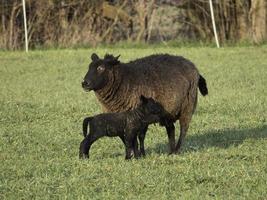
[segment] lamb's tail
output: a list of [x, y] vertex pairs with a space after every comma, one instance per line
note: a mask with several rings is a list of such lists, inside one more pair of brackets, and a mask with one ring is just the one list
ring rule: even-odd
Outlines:
[[208, 94], [208, 90], [205, 78], [203, 76], [199, 75], [199, 79], [198, 86], [201, 94], [204, 96]]
[[83, 121], [83, 134], [85, 138], [87, 135], [88, 128], [89, 122], [94, 118], [92, 117], [86, 117]]

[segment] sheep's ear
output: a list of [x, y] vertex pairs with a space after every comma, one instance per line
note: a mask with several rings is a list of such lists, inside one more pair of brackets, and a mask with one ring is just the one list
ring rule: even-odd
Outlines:
[[140, 101], [145, 104], [149, 101], [148, 100], [145, 96], [141, 95], [140, 97]]
[[91, 56], [91, 60], [94, 61], [100, 60], [99, 59], [99, 58], [97, 54], [93, 53]]

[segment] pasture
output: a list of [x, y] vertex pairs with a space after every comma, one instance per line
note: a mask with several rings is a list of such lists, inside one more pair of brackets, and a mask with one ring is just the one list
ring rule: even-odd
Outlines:
[[[267, 45], [258, 47], [231, 47], [219, 49], [211, 48], [172, 48], [168, 47], [148, 48], [110, 48], [67, 50], [53, 50], [33, 51], [28, 54], [21, 52], [0, 52], [0, 199], [142, 199], [267, 199], [267, 89]], [[119, 138], [103, 138], [92, 145], [89, 160], [78, 160], [78, 150], [82, 137], [81, 133], [82, 121], [85, 116], [101, 113], [101, 109], [93, 93], [85, 93], [81, 87], [81, 81], [87, 70], [90, 56], [93, 51], [102, 56], [106, 53], [121, 54], [120, 60], [124, 62], [155, 53], [167, 53], [184, 56], [194, 62], [202, 75], [206, 78], [210, 94], [205, 97], [199, 96], [198, 105], [185, 140], [182, 154], [168, 156], [168, 144], [165, 129], [157, 125], [150, 126], [145, 142], [147, 156], [138, 160], [124, 161], [124, 146]], [[179, 124], [176, 122], [176, 138], [178, 138]]]

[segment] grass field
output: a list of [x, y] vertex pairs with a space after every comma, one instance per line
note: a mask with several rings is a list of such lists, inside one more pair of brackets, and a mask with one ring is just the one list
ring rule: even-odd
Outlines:
[[168, 156], [167, 136], [163, 127], [150, 126], [145, 142], [148, 156], [138, 160], [124, 161], [124, 147], [118, 138], [104, 138], [96, 142], [91, 149], [90, 160], [78, 160], [78, 149], [81, 139], [81, 125], [83, 117], [102, 112], [93, 93], [84, 93], [80, 83], [87, 70], [92, 49], [34, 51], [27, 55], [22, 52], [0, 52], [0, 199], [164, 199], [267, 199], [267, 72], [267, 46], [260, 47], [250, 47], [217, 49], [213, 48], [192, 48], [114, 49], [103, 48], [93, 50], [102, 56], [107, 52], [121, 55], [121, 61], [127, 61], [154, 53], [167, 53], [181, 55], [193, 61], [207, 81], [210, 94], [204, 98], [200, 96], [197, 109], [190, 126], [181, 155]]

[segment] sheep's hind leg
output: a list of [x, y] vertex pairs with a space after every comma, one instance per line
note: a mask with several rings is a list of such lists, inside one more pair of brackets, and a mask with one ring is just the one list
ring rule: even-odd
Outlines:
[[146, 134], [148, 127], [147, 126], [143, 129], [142, 129], [138, 135], [138, 137], [140, 144], [140, 154], [141, 156], [145, 156], [145, 151], [144, 142]]
[[196, 107], [197, 103], [197, 86], [193, 84], [197, 83], [196, 82], [192, 82], [194, 83], [191, 83], [191, 89], [189, 90], [189, 94], [187, 99], [186, 97], [187, 102], [184, 102], [184, 105], [187, 105], [183, 108], [182, 108], [179, 120], [180, 126], [180, 134], [175, 150], [176, 154], [182, 153], [181, 152], [181, 147], [183, 143], [185, 137], [189, 127], [189, 124], [192, 118], [192, 116]]
[[190, 121], [191, 121], [191, 117], [183, 117], [181, 116], [180, 120], [179, 118], [180, 128], [180, 135], [175, 149], [175, 153], [177, 154], [181, 153], [181, 147], [183, 143], [185, 137], [188, 130]]
[[172, 154], [175, 153], [175, 127], [173, 123], [169, 123], [166, 125], [165, 126], [168, 136], [169, 143], [170, 149], [170, 153], [168, 154]]
[[180, 135], [177, 144], [175, 148], [175, 153], [177, 154], [181, 153], [181, 147], [184, 141], [184, 139], [188, 130], [190, 121], [191, 121], [194, 110], [196, 106], [197, 100], [197, 95], [192, 92], [190, 92], [194, 94], [190, 96], [189, 103], [183, 110], [181, 113], [179, 120], [180, 128]]

